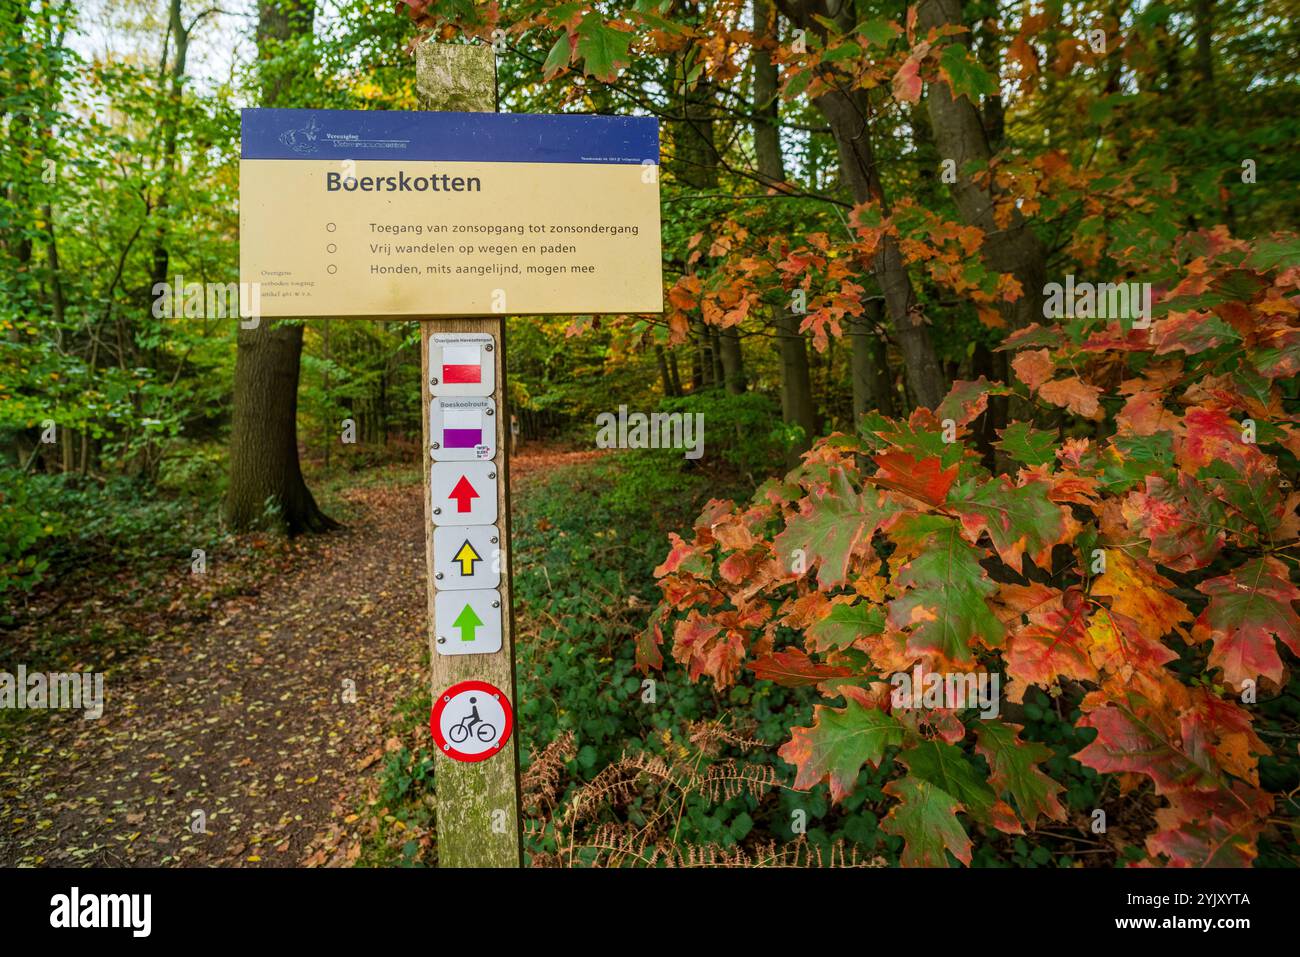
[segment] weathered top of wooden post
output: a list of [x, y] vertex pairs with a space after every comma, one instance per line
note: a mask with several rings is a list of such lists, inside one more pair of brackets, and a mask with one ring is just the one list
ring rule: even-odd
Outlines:
[[422, 109], [434, 111], [495, 112], [497, 108], [495, 51], [491, 45], [445, 44], [425, 42], [416, 46], [416, 94]]

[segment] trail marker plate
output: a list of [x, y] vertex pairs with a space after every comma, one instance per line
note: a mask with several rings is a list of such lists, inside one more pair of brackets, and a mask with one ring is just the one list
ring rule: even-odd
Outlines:
[[[499, 531], [495, 525], [478, 526], [448, 526], [434, 528], [435, 590], [442, 591], [474, 589], [495, 589], [501, 581], [502, 549]], [[455, 602], [449, 597], [447, 601]]]
[[430, 390], [434, 396], [492, 396], [495, 386], [495, 341], [493, 335], [474, 333], [439, 333], [430, 337], [429, 360]]
[[438, 526], [491, 525], [497, 522], [497, 466], [492, 462], [436, 462], [431, 465], [431, 492], [433, 524]]
[[431, 710], [430, 729], [439, 750], [452, 759], [464, 762], [477, 762], [487, 759], [502, 750], [513, 730], [513, 710], [506, 694], [487, 682], [471, 680], [452, 685], [437, 697]]
[[495, 588], [457, 591], [439, 591], [435, 597], [435, 648], [440, 655], [488, 654], [500, 651], [502, 644], [502, 611], [500, 594]]
[[435, 461], [489, 461], [496, 455], [496, 402], [490, 398], [468, 398], [434, 398], [430, 405], [430, 431], [432, 446], [431, 452]]

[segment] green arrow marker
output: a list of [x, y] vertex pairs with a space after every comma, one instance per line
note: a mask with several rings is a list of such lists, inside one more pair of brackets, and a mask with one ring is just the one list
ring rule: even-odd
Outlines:
[[483, 625], [483, 621], [478, 617], [470, 604], [466, 604], [462, 611], [453, 622], [453, 627], [461, 629], [461, 640], [471, 642], [475, 639], [475, 628]]

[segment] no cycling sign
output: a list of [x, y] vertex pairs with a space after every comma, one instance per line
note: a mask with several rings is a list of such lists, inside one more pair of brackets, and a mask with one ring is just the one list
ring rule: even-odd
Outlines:
[[506, 694], [485, 681], [468, 680], [452, 685], [437, 698], [431, 711], [430, 728], [438, 749], [445, 755], [460, 762], [476, 762], [484, 760], [499, 752], [509, 739], [513, 728], [513, 712]]

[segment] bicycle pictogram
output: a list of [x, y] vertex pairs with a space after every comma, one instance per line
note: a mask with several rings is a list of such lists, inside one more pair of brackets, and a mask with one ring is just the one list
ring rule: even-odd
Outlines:
[[496, 735], [495, 727], [481, 718], [478, 711], [476, 697], [470, 697], [469, 701], [472, 710], [448, 730], [448, 737], [452, 742], [458, 744], [467, 741], [472, 733], [479, 741], [486, 742], [492, 741]]

